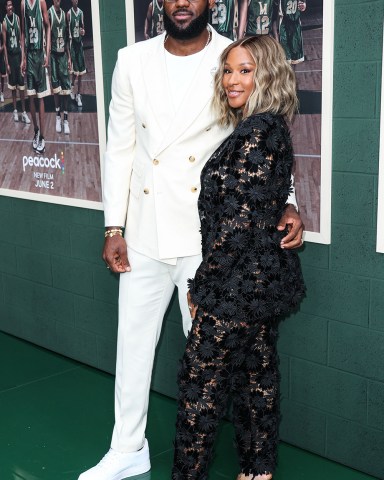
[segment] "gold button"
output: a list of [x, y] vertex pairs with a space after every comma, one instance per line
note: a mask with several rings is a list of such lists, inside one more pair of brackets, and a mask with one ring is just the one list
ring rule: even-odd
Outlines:
[[189, 159], [189, 160], [192, 164], [195, 160], [195, 157], [194, 156], [190, 156]]
[[144, 189], [144, 194], [149, 194], [149, 189], [147, 188]]
[[154, 158], [153, 163], [154, 165], [158, 165], [159, 164], [159, 160], [155, 159]]
[[142, 127], [145, 128], [146, 128], [146, 126], [143, 122], [142, 124]]
[[197, 192], [198, 188], [196, 187], [192, 187], [191, 190], [192, 194], [193, 193]]

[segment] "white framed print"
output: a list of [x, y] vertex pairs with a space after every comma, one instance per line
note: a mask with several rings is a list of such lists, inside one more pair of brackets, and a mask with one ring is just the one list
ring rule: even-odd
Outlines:
[[[217, 0], [214, 6], [208, 14], [211, 25], [220, 33], [234, 40], [243, 35], [277, 34], [279, 40], [286, 52], [287, 57], [296, 73], [300, 110], [291, 127], [295, 153], [295, 180], [296, 194], [300, 211], [305, 227], [305, 240], [329, 245], [331, 238], [331, 206], [333, 71], [334, 27], [334, 0], [262, 0]], [[147, 39], [162, 33], [164, 29], [164, 0], [126, 0], [127, 32], [128, 44]], [[284, 33], [288, 21], [296, 28], [296, 41], [290, 43]], [[246, 18], [244, 25], [240, 24], [239, 18]]]
[[[28, 72], [25, 76], [25, 90], [10, 85], [10, 78], [6, 79], [4, 91], [4, 102], [0, 104], [0, 195], [101, 210], [101, 161], [105, 148], [106, 140], [99, 9], [99, 0], [79, 0], [77, 7], [71, 0], [61, 0], [60, 10], [56, 11], [51, 0], [45, 0], [47, 14], [51, 27], [51, 41], [53, 46], [48, 67], [42, 69], [46, 84], [43, 94], [37, 89], [38, 99], [28, 96]], [[20, 20], [22, 0], [13, 0], [14, 12], [7, 12], [4, 20], [11, 36], [13, 26], [23, 24]], [[35, 130], [30, 104], [35, 101], [36, 120], [40, 135], [44, 137], [45, 149], [33, 142]], [[57, 79], [56, 60], [61, 54], [71, 57], [70, 65], [66, 62], [60, 67], [64, 73]], [[42, 15], [38, 0], [26, 0], [36, 18]], [[23, 113], [24, 105], [27, 119]]]

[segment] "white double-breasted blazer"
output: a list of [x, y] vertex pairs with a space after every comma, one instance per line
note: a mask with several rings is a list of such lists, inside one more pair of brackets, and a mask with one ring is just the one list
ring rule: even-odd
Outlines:
[[213, 91], [213, 76], [218, 64], [219, 55], [230, 42], [212, 29], [212, 38], [192, 79], [187, 94], [175, 114], [173, 109], [172, 92], [169, 87], [165, 61], [164, 34], [153, 39], [137, 43], [120, 50], [113, 76], [107, 148], [104, 163], [103, 197], [106, 226], [126, 226], [126, 238], [129, 246], [140, 253], [161, 260], [198, 254], [201, 250], [200, 226], [197, 203], [200, 187], [200, 172], [210, 156], [231, 131], [218, 125], [211, 107], [211, 99]]

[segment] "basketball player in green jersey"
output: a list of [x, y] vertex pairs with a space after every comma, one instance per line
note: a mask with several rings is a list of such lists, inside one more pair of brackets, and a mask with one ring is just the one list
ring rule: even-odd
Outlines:
[[164, 14], [163, 4], [163, 0], [152, 0], [149, 4], [145, 21], [144, 28], [144, 35], [145, 39], [152, 38], [163, 33], [164, 29], [164, 22], [163, 18]]
[[234, 23], [235, 9], [235, 0], [215, 0], [215, 4], [210, 12], [210, 23], [217, 32], [226, 37], [234, 41], [236, 35]]
[[278, 5], [278, 0], [265, 0], [261, 1], [251, 0], [239, 0], [239, 39], [245, 36], [264, 35], [270, 35], [277, 39], [278, 39], [277, 25]]
[[61, 134], [62, 128], [62, 122], [60, 110], [60, 97], [62, 98], [63, 110], [63, 128], [65, 134], [69, 134], [70, 130], [68, 120], [68, 99], [71, 92], [70, 74], [71, 68], [71, 63], [69, 47], [69, 35], [66, 14], [61, 8], [61, 0], [53, 0], [53, 4], [48, 11], [48, 15], [50, 23], [51, 31], [51, 80], [55, 106], [56, 116], [56, 132]]
[[0, 80], [1, 84], [0, 97], [0, 102], [4, 104], [4, 82], [7, 75], [5, 57], [4, 50], [5, 48], [3, 40], [3, 35], [2, 31], [3, 27], [1, 22], [0, 24]]
[[279, 11], [280, 18], [279, 35], [280, 42], [285, 51], [287, 59], [292, 65], [297, 64], [304, 61], [304, 57], [302, 31], [300, 16], [306, 9], [306, 1], [294, 0], [280, 0]]
[[[45, 112], [44, 97], [51, 95], [47, 70], [49, 62], [49, 53], [51, 49], [50, 40], [51, 42], [50, 28], [46, 4], [46, 0], [21, 0], [21, 21], [22, 29], [21, 46], [26, 50], [22, 54], [22, 73], [27, 75], [27, 93], [30, 98], [30, 110], [35, 132], [32, 144], [34, 150], [38, 153], [44, 153], [45, 149], [44, 129], [45, 125]], [[37, 122], [35, 100], [37, 97], [39, 104], [39, 125]]]
[[[72, 0], [72, 8], [67, 13], [67, 20], [69, 28], [70, 44], [70, 52], [72, 67], [71, 98], [76, 101], [78, 107], [82, 107], [81, 88], [81, 81], [82, 77], [86, 72], [83, 44], [83, 36], [85, 35], [84, 22], [84, 15], [82, 10], [78, 6], [78, 0]], [[77, 79], [77, 93], [75, 96], [74, 89], [76, 77]]]
[[20, 18], [14, 13], [13, 0], [7, 0], [6, 5], [6, 14], [2, 26], [2, 34], [4, 49], [4, 53], [6, 68], [8, 75], [8, 88], [12, 91], [13, 109], [13, 118], [15, 122], [19, 122], [19, 115], [17, 109], [16, 93], [18, 89], [19, 91], [22, 109], [22, 114], [21, 118], [24, 123], [30, 124], [30, 120], [26, 112], [25, 105], [25, 89], [24, 78], [21, 72], [22, 59], [21, 40], [21, 31]]
[[1, 22], [0, 27], [0, 102], [4, 104], [4, 82], [7, 74], [6, 73], [6, 68], [4, 52], [4, 48], [3, 37], [2, 29], [3, 27]]

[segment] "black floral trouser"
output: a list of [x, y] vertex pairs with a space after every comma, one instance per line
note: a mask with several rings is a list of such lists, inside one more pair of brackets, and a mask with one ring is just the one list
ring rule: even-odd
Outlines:
[[236, 435], [236, 444], [239, 456], [241, 472], [250, 476], [273, 472], [276, 464], [279, 414], [278, 407], [279, 384], [278, 359], [276, 347], [277, 337], [277, 324], [274, 320], [259, 324], [240, 323], [236, 319], [224, 321], [198, 311], [188, 338], [178, 377], [179, 389], [178, 409], [176, 426], [175, 453], [172, 480], [206, 480], [218, 423], [226, 411], [228, 395], [233, 397], [233, 419]]

